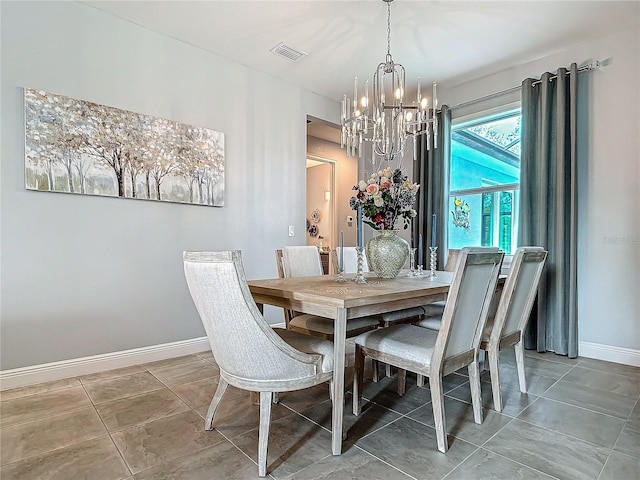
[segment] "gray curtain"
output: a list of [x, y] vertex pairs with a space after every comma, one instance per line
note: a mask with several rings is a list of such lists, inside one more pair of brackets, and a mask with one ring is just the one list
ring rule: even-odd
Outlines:
[[559, 68], [557, 74], [545, 73], [540, 80], [526, 79], [522, 85], [522, 108], [520, 206], [518, 244], [544, 246], [549, 253], [540, 283], [537, 300], [525, 336], [525, 348], [536, 349], [540, 352], [551, 351], [574, 358], [578, 355], [577, 314], [577, 147], [578, 143], [577, 112], [578, 71], [575, 63], [569, 69]]
[[[426, 136], [422, 136], [418, 143], [418, 150], [417, 161], [414, 161], [413, 180], [421, 185], [417, 201], [417, 215], [412, 224], [412, 243], [417, 249], [419, 244], [419, 234], [423, 235], [423, 268], [428, 271], [429, 265], [429, 248], [432, 236], [432, 215], [436, 213], [436, 246], [438, 246], [438, 269], [443, 269], [446, 258], [449, 193], [449, 167], [451, 147], [451, 110], [444, 104], [438, 114], [438, 132], [437, 147], [428, 149]], [[419, 257], [419, 252], [416, 256], [416, 265]]]

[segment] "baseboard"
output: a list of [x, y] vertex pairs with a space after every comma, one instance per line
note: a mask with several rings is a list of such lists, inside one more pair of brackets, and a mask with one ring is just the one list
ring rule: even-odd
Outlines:
[[[91, 374], [107, 370], [126, 367], [195, 353], [209, 349], [209, 343], [206, 336], [187, 340], [109, 353], [32, 366], [0, 371], [0, 390], [4, 390], [77, 376]], [[640, 350], [612, 346], [587, 342], [579, 342], [579, 356], [640, 367]], [[284, 324], [277, 324], [273, 327], [284, 327]]]
[[5, 390], [45, 382], [95, 373], [107, 370], [126, 367], [195, 353], [210, 349], [207, 336], [198, 338], [103, 354], [25, 367], [8, 370], [0, 371], [0, 390]]
[[579, 342], [578, 347], [578, 353], [580, 357], [585, 357], [590, 358], [640, 367], [640, 350], [606, 345], [587, 342]]

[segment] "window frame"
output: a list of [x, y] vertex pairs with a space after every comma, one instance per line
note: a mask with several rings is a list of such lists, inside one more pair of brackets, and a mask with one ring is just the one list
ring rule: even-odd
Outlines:
[[[506, 184], [499, 184], [487, 179], [481, 179], [482, 184], [487, 183], [488, 185], [466, 189], [449, 190], [447, 200], [447, 206], [454, 198], [489, 193], [493, 194], [491, 217], [492, 229], [492, 245], [500, 245], [500, 222], [501, 218], [500, 205], [500, 192], [508, 192], [512, 194], [511, 205], [511, 229], [510, 240], [511, 252], [507, 257], [512, 257], [514, 251], [517, 246], [517, 234], [519, 226], [520, 181]], [[452, 135], [454, 131], [514, 116], [522, 116], [520, 101], [492, 108], [478, 111], [473, 114], [452, 119]], [[512, 142], [502, 149], [506, 151], [517, 142]], [[482, 245], [484, 234], [481, 224], [480, 239]], [[450, 248], [450, 236], [447, 234], [447, 248]], [[453, 158], [451, 153], [449, 160], [449, 167], [451, 168]], [[481, 222], [484, 217], [484, 213], [480, 212]], [[509, 264], [510, 258], [506, 263]]]

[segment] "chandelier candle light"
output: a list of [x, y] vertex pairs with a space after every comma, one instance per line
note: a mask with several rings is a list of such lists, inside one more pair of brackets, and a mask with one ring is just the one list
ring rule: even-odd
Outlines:
[[425, 134], [427, 149], [430, 149], [432, 133], [434, 149], [437, 145], [437, 107], [436, 86], [433, 82], [432, 103], [431, 108], [427, 98], [422, 96], [420, 78], [417, 79], [417, 96], [410, 106], [405, 103], [405, 68], [400, 64], [394, 62], [390, 51], [391, 33], [391, 14], [390, 7], [392, 0], [383, 0], [387, 5], [387, 54], [384, 62], [379, 64], [373, 76], [373, 102], [370, 101], [369, 81], [365, 81], [363, 97], [358, 99], [358, 80], [356, 76], [354, 83], [353, 99], [348, 98], [345, 93], [341, 105], [341, 147], [346, 149], [347, 157], [355, 156], [357, 148], [360, 158], [363, 154], [363, 142], [372, 142], [372, 160], [375, 164], [375, 156], [381, 157], [389, 162], [404, 152], [408, 136], [414, 139], [414, 160], [417, 160], [417, 136]]

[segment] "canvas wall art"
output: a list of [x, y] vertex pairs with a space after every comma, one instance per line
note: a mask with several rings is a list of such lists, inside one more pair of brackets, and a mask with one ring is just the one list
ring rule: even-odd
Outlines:
[[223, 206], [225, 193], [225, 169], [224, 134], [220, 132], [37, 90], [26, 88], [24, 92], [25, 104], [25, 180], [27, 189], [43, 191], [60, 192], [216, 206]]

